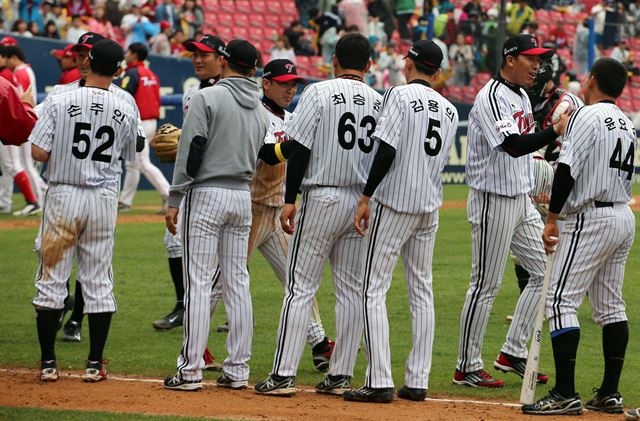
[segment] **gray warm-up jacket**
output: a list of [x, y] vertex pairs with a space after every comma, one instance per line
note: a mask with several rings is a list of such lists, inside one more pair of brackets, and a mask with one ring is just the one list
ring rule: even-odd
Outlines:
[[258, 150], [263, 142], [270, 123], [268, 113], [260, 101], [260, 94], [257, 84], [249, 79], [241, 77], [229, 77], [221, 80], [215, 86], [202, 89], [195, 94], [191, 100], [181, 133], [170, 192], [169, 207], [178, 207], [187, 189], [198, 187], [218, 187], [239, 190], [250, 190], [249, 183], [256, 167]]

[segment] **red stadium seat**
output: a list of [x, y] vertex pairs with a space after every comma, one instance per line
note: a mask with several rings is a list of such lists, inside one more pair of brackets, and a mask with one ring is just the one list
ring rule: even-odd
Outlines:
[[252, 41], [256, 41], [261, 42], [265, 37], [261, 27], [255, 26], [251, 28], [250, 29], [248, 35], [248, 39]]
[[[252, 10], [251, 3], [249, 0], [236, 0], [235, 3], [235, 7], [238, 12], [247, 13], [248, 13]], [[207, 1], [203, 2], [206, 3], [206, 2]]]
[[253, 25], [250, 21], [249, 15], [239, 12], [240, 13], [235, 13], [233, 16], [235, 26], [245, 27], [249, 27]]
[[234, 24], [233, 20], [233, 16], [231, 13], [223, 12], [219, 12], [214, 15], [215, 16], [214, 20], [218, 23], [218, 26], [225, 26], [232, 27]]
[[279, 37], [281, 33], [280, 29], [267, 26], [266, 26], [262, 28], [265, 39], [273, 41]]
[[310, 68], [311, 66], [311, 62], [308, 56], [296, 56], [296, 61], [298, 69], [302, 69], [306, 70]]
[[233, 39], [233, 29], [227, 26], [219, 26], [216, 28], [216, 32], [219, 38], [221, 38], [225, 43]]
[[628, 113], [636, 111], [635, 106], [634, 108], [634, 103], [631, 99], [627, 98], [618, 98], [616, 102], [618, 106], [623, 112]]
[[218, 6], [220, 10], [230, 13], [234, 13], [236, 12], [236, 8], [235, 3], [233, 0], [219, 0], [218, 2]]
[[267, 14], [264, 16], [265, 20], [265, 25], [270, 26], [274, 28], [280, 28], [281, 26], [281, 19], [279, 15], [271, 14]]
[[445, 97], [451, 101], [459, 102], [461, 101], [463, 97], [461, 88], [457, 86], [447, 86], [447, 91]]
[[265, 13], [267, 10], [267, 5], [265, 0], [253, 0], [249, 3], [251, 3], [251, 10], [255, 12], [261, 13]]
[[246, 27], [236, 27], [232, 28], [234, 37], [234, 39], [236, 38], [245, 39], [245, 40], [249, 39], [249, 31]]

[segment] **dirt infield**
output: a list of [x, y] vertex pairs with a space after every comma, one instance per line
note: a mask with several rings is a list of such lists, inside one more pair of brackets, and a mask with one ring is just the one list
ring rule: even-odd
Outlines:
[[[482, 420], [541, 419], [522, 415], [518, 403], [458, 399], [445, 396], [437, 396], [424, 402], [413, 402], [397, 400], [391, 404], [368, 404], [344, 402], [339, 396], [320, 395], [307, 388], [302, 389], [294, 398], [269, 397], [256, 395], [252, 390], [234, 391], [218, 388], [210, 382], [205, 382], [205, 388], [198, 392], [180, 392], [165, 390], [162, 385], [160, 379], [112, 376], [109, 380], [95, 384], [82, 383], [79, 372], [65, 372], [57, 383], [42, 383], [37, 379], [38, 370], [16, 369], [5, 367], [0, 370], [0, 406], [109, 412], [221, 418], [227, 419], [278, 420], [306, 419], [311, 420], [333, 418], [343, 420], [400, 420], [404, 419], [463, 420]], [[580, 420], [622, 419], [621, 415], [608, 416], [585, 411]], [[544, 421], [559, 419], [566, 420], [566, 417], [544, 417]]]
[[[37, 228], [40, 220], [39, 218], [31, 217], [7, 220], [0, 221], [0, 231], [27, 228]], [[126, 214], [119, 214], [117, 222], [119, 224], [128, 224], [147, 223], [164, 222], [164, 216], [155, 214], [131, 215]], [[466, 201], [455, 200], [457, 201], [446, 201], [442, 204], [444, 209], [459, 209], [466, 208]], [[640, 212], [640, 196], [634, 196], [636, 203], [631, 207], [633, 211]], [[133, 206], [132, 209], [137, 210], [143, 210], [156, 209], [158, 206]]]

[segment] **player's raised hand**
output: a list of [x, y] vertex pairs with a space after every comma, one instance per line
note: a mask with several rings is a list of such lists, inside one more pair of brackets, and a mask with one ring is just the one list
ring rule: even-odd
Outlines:
[[177, 235], [177, 226], [179, 210], [178, 208], [170, 207], [166, 210], [165, 219], [166, 226], [169, 232], [173, 235]]
[[29, 86], [23, 94], [22, 93], [21, 100], [22, 102], [27, 103], [33, 107], [35, 104], [34, 100], [34, 96], [32, 92], [33, 88], [33, 85], [29, 85]]
[[367, 228], [368, 230], [370, 216], [371, 212], [369, 205], [369, 197], [361, 195], [355, 214], [354, 221], [354, 226], [357, 232], [363, 237]]
[[553, 128], [556, 134], [560, 136], [564, 135], [571, 113], [564, 113], [560, 115], [558, 122], [553, 125]]
[[282, 228], [286, 233], [292, 235], [294, 231], [295, 225], [294, 221], [297, 209], [295, 204], [285, 204], [281, 211], [280, 220]]

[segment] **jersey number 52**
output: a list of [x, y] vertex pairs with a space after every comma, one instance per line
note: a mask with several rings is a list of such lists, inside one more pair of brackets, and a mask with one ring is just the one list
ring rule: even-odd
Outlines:
[[[86, 159], [90, 153], [91, 145], [91, 138], [86, 132], [91, 130], [91, 123], [76, 122], [74, 129], [72, 148], [72, 154], [79, 159]], [[95, 132], [95, 137], [96, 141], [100, 141], [104, 140], [104, 142], [98, 145], [91, 156], [91, 160], [100, 162], [111, 163], [112, 156], [105, 152], [113, 145], [115, 138], [115, 133], [113, 128], [109, 126], [102, 126]]]
[[355, 124], [357, 123], [354, 114], [350, 112], [346, 112], [340, 118], [338, 126], [338, 139], [339, 143], [344, 149], [351, 150], [355, 146], [356, 138], [361, 151], [368, 154], [373, 148], [373, 139], [370, 139], [376, 127], [376, 121], [374, 117], [369, 115], [364, 116], [358, 124], [359, 128], [365, 129], [366, 133], [364, 137], [357, 137], [357, 133]]

